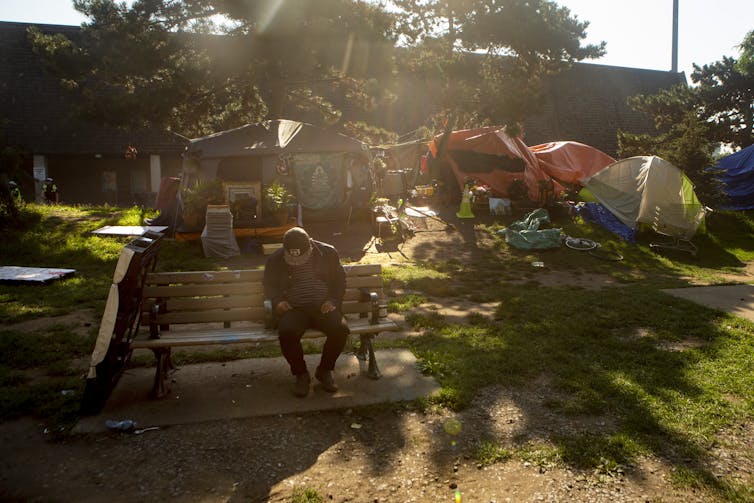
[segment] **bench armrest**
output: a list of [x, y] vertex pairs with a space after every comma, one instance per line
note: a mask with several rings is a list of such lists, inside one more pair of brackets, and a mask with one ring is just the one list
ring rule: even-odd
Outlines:
[[149, 321], [149, 339], [158, 339], [160, 334], [159, 327], [157, 323], [157, 319], [160, 311], [160, 303], [156, 303], [150, 308]]
[[[379, 295], [375, 292], [370, 291], [365, 288], [360, 288], [360, 302], [368, 302], [372, 305], [370, 309], [371, 315], [370, 320], [370, 324], [378, 324], [379, 320], [380, 312]], [[361, 318], [365, 318], [369, 316], [369, 313], [363, 312], [359, 314]]]
[[379, 296], [374, 292], [370, 292], [369, 297], [370, 295], [371, 311], [370, 324], [378, 324], [379, 322], [380, 309], [379, 300]]

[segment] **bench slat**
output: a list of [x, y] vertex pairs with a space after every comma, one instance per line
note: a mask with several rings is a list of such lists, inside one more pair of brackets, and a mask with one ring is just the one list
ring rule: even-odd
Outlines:
[[381, 273], [381, 264], [353, 264], [351, 265], [344, 265], [344, 269], [346, 273], [347, 277], [354, 276], [379, 276]]
[[[255, 306], [262, 306], [265, 297], [261, 294], [254, 295], [242, 295], [222, 297], [179, 297], [167, 299], [167, 309], [170, 311], [195, 310], [222, 309], [241, 308]], [[150, 312], [153, 305], [157, 302], [156, 299], [145, 299], [142, 305], [142, 312], [146, 313]]]
[[[357, 301], [361, 300], [362, 291], [359, 289], [347, 289], [344, 296], [344, 301]], [[384, 296], [382, 288], [369, 288], [367, 292], [373, 292], [377, 294], [381, 300]]]
[[347, 284], [347, 288], [381, 288], [383, 285], [382, 278], [378, 276], [358, 276], [356, 277], [348, 277], [346, 282]]
[[[193, 283], [204, 284], [208, 283], [259, 282], [263, 281], [264, 269], [255, 269], [253, 270], [200, 271], [170, 272], [154, 272], [147, 274], [146, 281], [147, 285], [160, 285]], [[363, 276], [379, 276], [381, 272], [381, 264], [353, 264], [344, 266], [347, 278], [353, 278]]]
[[263, 278], [264, 269], [256, 269], [254, 270], [237, 270], [215, 271], [196, 271], [174, 272], [158, 272], [147, 274], [146, 279], [146, 283], [150, 285], [185, 284], [197, 283], [199, 284], [241, 282], [261, 282]]
[[[202, 303], [210, 303], [210, 299], [218, 302], [217, 307], [232, 307], [238, 303], [247, 302], [242, 305], [261, 305], [264, 299], [262, 291], [237, 292], [241, 284], [237, 284], [228, 290], [219, 285], [214, 285], [214, 289], [206, 290], [202, 289], [200, 294], [194, 295], [194, 287], [161, 286], [144, 287], [144, 299], [142, 305], [142, 311], [149, 311], [157, 298], [166, 299], [171, 299], [171, 305], [175, 309], [179, 309], [174, 306], [184, 306], [183, 302], [187, 302], [186, 306], [195, 306], [195, 300]], [[362, 291], [358, 288], [347, 288], [344, 297], [344, 301], [355, 301], [361, 299]], [[371, 292], [376, 292], [382, 299], [383, 295], [383, 288], [367, 288]], [[230, 301], [230, 305], [223, 304], [224, 299], [239, 299], [235, 301]], [[249, 290], [259, 290], [250, 286]], [[225, 294], [228, 297], [220, 297]]]
[[[265, 342], [277, 341], [277, 333], [273, 330], [266, 330], [260, 327], [248, 327], [250, 328], [179, 331], [164, 332], [159, 339], [136, 339], [130, 344], [133, 349], [174, 347], [199, 345]], [[394, 331], [399, 328], [392, 320], [384, 319], [377, 324], [370, 324], [368, 320], [350, 320], [351, 334], [364, 334], [388, 331]], [[304, 338], [322, 338], [322, 333], [316, 330], [310, 329], [304, 333]]]
[[[230, 298], [221, 298], [219, 299], [192, 299], [196, 303], [192, 305], [191, 301], [183, 299], [173, 299], [168, 301], [167, 306], [168, 311], [157, 315], [156, 321], [157, 325], [172, 325], [192, 323], [227, 322], [237, 322], [241, 321], [264, 322], [264, 309], [257, 307], [248, 307], [254, 304], [249, 303], [232, 306]], [[343, 302], [343, 313], [347, 315], [352, 314], [371, 313], [371, 302]], [[148, 326], [151, 320], [149, 311], [143, 311], [141, 320], [142, 326]], [[260, 306], [261, 300], [255, 304]], [[223, 300], [228, 305], [222, 305]]]
[[[263, 293], [263, 285], [259, 282], [236, 282], [226, 283], [208, 282], [203, 284], [163, 284], [155, 285], [149, 284], [145, 286], [143, 294], [144, 298], [206, 296], [229, 295], [237, 295]], [[369, 288], [373, 289], [382, 287], [382, 281], [380, 277], [363, 276], [347, 278], [347, 289]]]
[[157, 316], [157, 324], [162, 325], [167, 325], [193, 323], [227, 322], [254, 321], [260, 321], [264, 319], [264, 311], [262, 307], [246, 307], [246, 308], [222, 310], [192, 311], [168, 312]]
[[210, 283], [206, 284], [170, 285], [153, 286], [149, 285], [145, 286], [143, 296], [146, 298], [153, 297], [181, 297], [231, 295], [245, 295], [263, 293], [263, 288], [261, 283], [231, 283], [217, 284]]

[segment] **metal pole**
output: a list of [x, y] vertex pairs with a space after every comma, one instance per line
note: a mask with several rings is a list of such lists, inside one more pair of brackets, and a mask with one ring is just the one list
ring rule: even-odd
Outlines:
[[673, 0], [673, 11], [672, 46], [672, 60], [671, 71], [677, 74], [678, 70], [678, 28], [679, 6], [679, 0]]

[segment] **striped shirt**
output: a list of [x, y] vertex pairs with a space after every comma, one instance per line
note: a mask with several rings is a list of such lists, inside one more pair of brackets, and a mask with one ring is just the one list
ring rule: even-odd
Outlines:
[[287, 296], [288, 302], [294, 307], [321, 306], [326, 299], [328, 289], [326, 283], [317, 277], [311, 259], [301, 266], [289, 266], [291, 277], [290, 287]]

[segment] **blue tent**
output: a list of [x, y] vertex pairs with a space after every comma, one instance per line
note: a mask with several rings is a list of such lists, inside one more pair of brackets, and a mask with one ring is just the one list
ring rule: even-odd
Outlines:
[[716, 178], [723, 184], [722, 190], [729, 197], [728, 204], [721, 209], [734, 210], [745, 210], [754, 209], [754, 144], [719, 160], [714, 168], [722, 171]]

